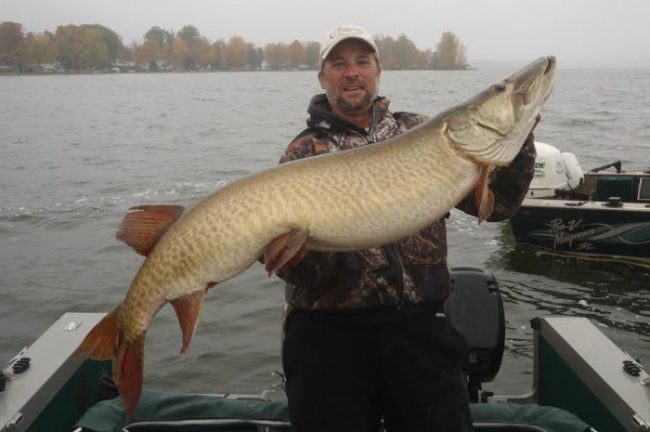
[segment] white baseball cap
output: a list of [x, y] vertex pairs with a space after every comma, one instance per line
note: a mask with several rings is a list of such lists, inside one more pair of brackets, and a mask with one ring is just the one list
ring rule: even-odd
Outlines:
[[341, 25], [343, 26], [338, 26], [329, 31], [321, 43], [320, 54], [321, 63], [325, 60], [333, 48], [341, 42], [348, 39], [359, 39], [367, 43], [372, 49], [378, 58], [378, 49], [373, 37], [365, 28], [357, 25]]

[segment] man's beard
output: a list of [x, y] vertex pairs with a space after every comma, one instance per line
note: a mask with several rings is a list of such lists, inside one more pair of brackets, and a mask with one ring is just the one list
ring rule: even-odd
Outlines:
[[[358, 99], [350, 100], [345, 97], [343, 93], [336, 96], [336, 105], [341, 112], [348, 114], [357, 114], [362, 113], [366, 111], [371, 107], [372, 103], [376, 97], [375, 93], [371, 92], [364, 88], [364, 94], [362, 98]], [[329, 94], [328, 97], [329, 100]]]

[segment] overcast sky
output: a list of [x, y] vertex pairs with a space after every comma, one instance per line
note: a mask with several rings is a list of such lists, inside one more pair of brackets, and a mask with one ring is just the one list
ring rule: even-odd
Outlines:
[[557, 55], [560, 66], [565, 68], [598, 67], [650, 68], [650, 0], [408, 0], [404, 1], [368, 0], [328, 0], [316, 2], [307, 0], [0, 0], [0, 21], [13, 21], [22, 23], [26, 31], [55, 30], [59, 24], [101, 24], [117, 32], [125, 43], [141, 40], [144, 33], [154, 25], [176, 31], [186, 24], [192, 24], [211, 41], [238, 35], [258, 46], [271, 42], [319, 41], [328, 29], [338, 24], [362, 24], [372, 33], [395, 37], [404, 32], [420, 49], [434, 49], [443, 31], [454, 31], [466, 47], [469, 62], [475, 64], [487, 62], [526, 62], [543, 55]]

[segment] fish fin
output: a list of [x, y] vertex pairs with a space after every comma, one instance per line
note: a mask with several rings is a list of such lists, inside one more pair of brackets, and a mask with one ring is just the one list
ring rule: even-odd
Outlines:
[[486, 219], [492, 214], [494, 207], [494, 195], [488, 186], [489, 182], [489, 177], [494, 167], [490, 166], [482, 166], [480, 169], [480, 174], [479, 179], [475, 187], [474, 192], [475, 202], [477, 210], [479, 224]]
[[95, 360], [105, 360], [114, 358], [116, 353], [118, 336], [120, 332], [117, 323], [116, 316], [117, 308], [104, 317], [88, 334], [77, 349], [75, 354], [79, 357], [83, 356]]
[[294, 266], [298, 264], [304, 257], [304, 256], [310, 251], [303, 245], [299, 250], [283, 267], [285, 268]]
[[295, 265], [299, 259], [303, 257], [306, 252], [304, 246], [309, 236], [309, 232], [305, 230], [291, 230], [291, 231], [276, 238], [268, 244], [264, 251], [264, 258], [265, 268], [269, 275], [286, 265]]
[[176, 313], [183, 335], [183, 341], [180, 353], [183, 354], [187, 352], [192, 338], [195, 331], [203, 302], [207, 289], [205, 290], [200, 290], [176, 299], [171, 303]]
[[161, 237], [180, 215], [184, 211], [184, 206], [172, 205], [143, 205], [132, 207], [122, 221], [115, 238], [125, 243], [136, 251], [140, 255], [147, 256]]
[[139, 337], [132, 343], [127, 343], [116, 321], [117, 308], [102, 319], [91, 331], [82, 342], [76, 352], [76, 356], [86, 356], [94, 360], [100, 360], [115, 359], [113, 367], [113, 377], [129, 415], [134, 411], [140, 397], [142, 387], [144, 346], [144, 334]]
[[124, 403], [129, 418], [135, 409], [141, 396], [143, 379], [144, 347], [145, 334], [143, 333], [132, 342], [128, 342], [121, 336], [113, 372], [113, 378], [118, 387], [119, 393]]

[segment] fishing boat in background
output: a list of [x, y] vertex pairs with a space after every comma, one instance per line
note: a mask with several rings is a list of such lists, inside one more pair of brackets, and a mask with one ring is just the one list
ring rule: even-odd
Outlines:
[[[534, 383], [532, 389], [522, 389], [520, 396], [496, 395], [482, 388], [498, 374], [504, 353], [505, 321], [500, 289], [493, 275], [476, 268], [454, 268], [452, 272], [452, 293], [446, 304], [446, 312], [451, 322], [464, 336], [470, 348], [467, 364], [468, 387], [475, 430], [522, 432], [650, 431], [650, 378], [639, 362], [618, 347], [588, 319], [574, 316], [542, 316], [531, 321], [534, 332]], [[185, 394], [145, 389], [140, 402], [131, 418], [127, 418], [124, 406], [108, 376], [111, 370], [111, 361], [84, 360], [74, 354], [86, 335], [105, 314], [101, 313], [66, 313], [29, 346], [21, 351], [4, 367], [0, 389], [0, 432], [73, 431], [77, 432], [230, 431], [287, 431], [291, 429], [286, 401], [265, 393], [254, 395], [208, 394]]]
[[536, 141], [537, 156], [534, 176], [527, 195], [518, 211], [510, 220], [517, 243], [539, 247], [544, 252], [587, 259], [622, 262], [650, 268], [650, 168], [643, 172], [625, 172], [619, 160], [583, 173], [576, 156], [571, 153], [563, 153], [553, 146]]

